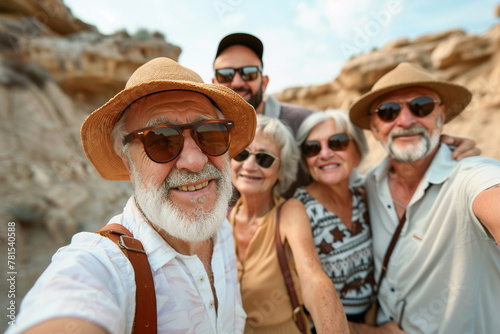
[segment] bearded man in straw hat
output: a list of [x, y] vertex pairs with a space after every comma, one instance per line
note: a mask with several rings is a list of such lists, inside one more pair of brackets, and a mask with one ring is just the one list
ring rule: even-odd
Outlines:
[[[74, 236], [71, 244], [59, 250], [46, 270], [24, 300], [15, 327], [11, 327], [9, 333], [20, 332], [30, 328], [32, 332], [126, 333], [139, 332], [237, 333], [244, 331], [245, 315], [241, 302], [231, 228], [225, 217], [232, 192], [229, 160], [252, 142], [256, 126], [255, 110], [236, 93], [226, 87], [204, 83], [196, 73], [167, 58], [156, 58], [137, 69], [128, 81], [125, 88], [107, 103], [92, 113], [82, 125], [81, 134], [84, 151], [100, 175], [107, 180], [131, 180], [135, 190], [121, 214], [112, 218], [110, 222], [126, 228], [134, 236], [129, 238], [119, 232], [107, 231], [108, 238], [95, 233], [80, 233]], [[145, 253], [146, 267], [136, 271], [132, 262]], [[152, 274], [152, 280], [140, 285], [141, 275]], [[139, 300], [152, 291], [152, 299], [145, 303]], [[110, 239], [118, 233], [120, 249]]]
[[[371, 91], [360, 97], [350, 108], [350, 120], [360, 128], [369, 129], [388, 152], [388, 158], [367, 173], [365, 182], [372, 225], [375, 267], [375, 276], [380, 287], [378, 291], [379, 309], [377, 319], [378, 324], [396, 320], [404, 330], [410, 333], [495, 333], [500, 327], [500, 318], [497, 311], [500, 301], [499, 277], [500, 269], [500, 161], [481, 157], [470, 157], [456, 162], [448, 146], [438, 143], [443, 125], [459, 115], [471, 100], [471, 93], [464, 87], [438, 80], [421, 67], [410, 63], [402, 63], [377, 81]], [[397, 227], [401, 227], [401, 233], [397, 234]], [[393, 239], [396, 246], [389, 247]]]

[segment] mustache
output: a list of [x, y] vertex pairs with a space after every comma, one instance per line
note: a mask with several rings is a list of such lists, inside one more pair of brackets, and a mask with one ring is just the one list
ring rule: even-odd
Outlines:
[[236, 92], [240, 92], [251, 93], [251, 92], [250, 88], [246, 87], [236, 87], [231, 89]]
[[186, 171], [182, 171], [174, 167], [163, 183], [163, 187], [165, 191], [171, 190], [187, 184], [194, 183], [204, 180], [211, 179], [217, 181], [223, 178], [222, 172], [214, 166], [209, 164], [205, 164], [201, 171], [197, 172]]
[[409, 128], [399, 128], [392, 130], [389, 136], [391, 140], [395, 137], [420, 134], [425, 136], [427, 134], [427, 130], [425, 128], [418, 126], [413, 126]]

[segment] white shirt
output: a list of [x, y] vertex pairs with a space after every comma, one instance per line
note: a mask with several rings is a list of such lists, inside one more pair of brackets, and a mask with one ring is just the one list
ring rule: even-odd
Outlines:
[[[500, 249], [491, 236], [473, 213], [472, 205], [477, 195], [484, 190], [500, 182], [500, 161], [479, 157], [467, 158], [457, 163], [446, 145], [442, 145], [417, 188], [407, 208], [407, 219], [389, 262], [387, 271], [379, 292], [380, 309], [377, 320], [379, 324], [388, 321], [402, 321], [402, 328], [409, 333], [496, 333], [500, 330], [500, 318], [498, 311], [500, 304]], [[391, 163], [387, 159], [367, 173], [366, 182], [373, 237], [375, 268], [375, 279], [379, 278], [382, 262], [393, 234], [399, 222], [388, 185], [387, 174]]]
[[[188, 256], [179, 254], [162, 239], [146, 222], [135, 204], [135, 200], [130, 198], [123, 213], [112, 218], [109, 223], [119, 223], [126, 227], [135, 237], [141, 241], [146, 252], [152, 272], [155, 286], [157, 309], [158, 333], [243, 333], [246, 316], [242, 307], [231, 226], [226, 219], [214, 239], [214, 248], [211, 262], [218, 303], [217, 314], [214, 305], [214, 300], [209, 279], [202, 263], [196, 255]], [[8, 333], [18, 333], [40, 322], [57, 317], [76, 317], [83, 318], [101, 326], [111, 333], [131, 333], [135, 304], [135, 279], [133, 267], [118, 247], [110, 240], [94, 233], [82, 232], [74, 236], [70, 245], [62, 248], [53, 256], [52, 262], [23, 300], [19, 314], [16, 320], [17, 327], [10, 327]]]

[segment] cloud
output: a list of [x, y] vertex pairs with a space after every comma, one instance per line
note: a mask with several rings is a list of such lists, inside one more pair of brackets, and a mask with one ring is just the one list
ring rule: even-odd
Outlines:
[[294, 22], [297, 26], [307, 31], [317, 33], [325, 33], [330, 32], [341, 37], [349, 34], [353, 23], [358, 23], [365, 18], [373, 5], [374, 0], [358, 0], [354, 1], [348, 0], [315, 0], [313, 4], [302, 2], [298, 3], [296, 9], [297, 13]]
[[297, 26], [307, 31], [315, 33], [321, 32], [325, 32], [326, 28], [323, 15], [320, 8], [316, 5], [311, 6], [307, 3], [301, 2], [297, 4], [297, 8], [298, 15], [295, 17], [294, 22]]
[[229, 28], [237, 27], [243, 23], [246, 19], [246, 15], [245, 14], [240, 12], [237, 12], [233, 14], [229, 14], [223, 17], [221, 21], [221, 26]]

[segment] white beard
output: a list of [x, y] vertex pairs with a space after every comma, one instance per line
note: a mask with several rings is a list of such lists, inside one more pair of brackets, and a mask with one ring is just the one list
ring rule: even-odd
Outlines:
[[[426, 129], [421, 127], [412, 127], [405, 129], [396, 129], [391, 132], [387, 143], [382, 143], [385, 149], [391, 158], [397, 161], [410, 163], [422, 159], [433, 151], [439, 143], [440, 139], [441, 117], [438, 117], [436, 124], [437, 126], [430, 136]], [[405, 135], [411, 135], [414, 134], [420, 134], [421, 138], [416, 144], [409, 144], [403, 147], [400, 146], [393, 142], [394, 137]]]
[[[212, 165], [206, 164], [200, 172], [194, 173], [173, 169], [159, 189], [153, 183], [142, 179], [142, 175], [135, 170], [135, 166], [131, 163], [134, 182], [136, 203], [148, 220], [153, 224], [175, 238], [190, 242], [199, 242], [210, 239], [215, 235], [225, 219], [228, 209], [228, 204], [232, 194], [232, 188], [229, 160], [222, 172]], [[216, 198], [213, 210], [205, 211], [195, 205], [197, 204], [193, 200], [193, 211], [189, 214], [181, 211], [175, 203], [171, 201], [168, 195], [169, 190], [185, 184], [207, 179], [212, 177], [216, 183]], [[207, 197], [201, 197], [198, 202], [203, 202]]]

